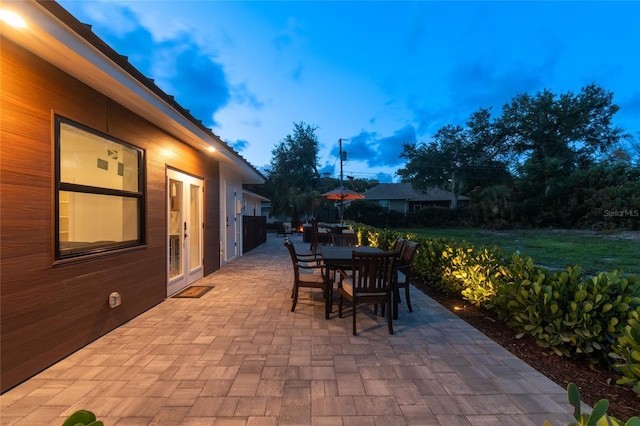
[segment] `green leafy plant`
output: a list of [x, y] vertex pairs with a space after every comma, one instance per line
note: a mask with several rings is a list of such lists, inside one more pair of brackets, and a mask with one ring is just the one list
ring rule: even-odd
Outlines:
[[636, 308], [629, 316], [627, 320], [627, 324], [622, 331], [622, 333], [617, 339], [612, 346], [613, 351], [609, 355], [617, 362], [613, 365], [622, 373], [624, 377], [618, 380], [617, 383], [631, 385], [636, 393], [640, 396], [640, 308]]
[[421, 247], [414, 259], [412, 268], [418, 279], [446, 293], [459, 295], [472, 303], [494, 311], [499, 319], [515, 329], [518, 337], [531, 336], [541, 346], [547, 348], [560, 356], [587, 359], [596, 364], [607, 362], [614, 358], [625, 377], [622, 382], [632, 384], [638, 391], [640, 372], [640, 352], [638, 348], [640, 333], [637, 319], [628, 323], [627, 319], [640, 308], [640, 277], [631, 275], [627, 276], [617, 271], [600, 273], [594, 276], [586, 275], [580, 266], [569, 266], [565, 270], [551, 271], [535, 264], [531, 257], [521, 257], [518, 252], [505, 259], [498, 248], [476, 247], [462, 240], [418, 236], [391, 230], [356, 224], [354, 228], [362, 244], [389, 249], [398, 237], [407, 238], [420, 243]]
[[548, 311], [551, 321], [557, 323], [562, 314], [556, 299], [560, 297], [560, 292], [554, 290], [551, 284], [548, 271], [535, 265], [532, 258], [522, 258], [517, 254], [513, 254], [510, 264], [498, 268], [503, 284], [496, 289], [496, 296], [486, 305], [497, 313], [499, 319], [523, 334], [528, 334], [534, 337], [541, 346], [549, 347], [550, 337], [544, 328], [547, 324], [542, 313]]
[[640, 287], [637, 276], [623, 277], [619, 272], [602, 273], [592, 277], [583, 276], [581, 268], [576, 266], [552, 273], [542, 268], [535, 266], [531, 258], [523, 259], [516, 255], [512, 258], [512, 263], [499, 268], [504, 283], [497, 288], [496, 297], [487, 304], [496, 311], [499, 318], [520, 332], [519, 336], [531, 335], [539, 345], [550, 349], [559, 355], [574, 358], [586, 358], [596, 364], [606, 360], [612, 344], [623, 331], [626, 317], [640, 305]]
[[424, 239], [417, 240], [421, 245], [420, 249], [414, 258], [413, 266], [416, 276], [424, 282], [428, 283], [444, 291], [448, 291], [442, 287], [443, 268], [444, 260], [442, 256], [443, 252], [449, 244], [449, 240], [437, 238]]
[[61, 426], [104, 426], [103, 422], [97, 420], [95, 415], [93, 412], [85, 410], [78, 410], [70, 415], [64, 422]]
[[461, 292], [462, 297], [477, 306], [482, 306], [491, 300], [496, 294], [497, 289], [501, 284], [501, 275], [498, 270], [500, 266], [501, 253], [498, 249], [478, 248], [472, 246], [464, 250], [458, 250], [458, 256], [452, 261], [456, 269], [451, 273], [452, 277], [460, 281], [463, 288]]
[[[640, 418], [636, 417], [632, 417], [625, 422], [607, 415], [609, 404], [608, 400], [602, 398], [594, 407], [590, 414], [581, 412], [581, 401], [578, 387], [573, 382], [568, 385], [567, 390], [569, 402], [574, 406], [574, 413], [575, 423], [570, 423], [569, 426], [640, 426]], [[545, 421], [545, 426], [551, 426], [551, 422]]]

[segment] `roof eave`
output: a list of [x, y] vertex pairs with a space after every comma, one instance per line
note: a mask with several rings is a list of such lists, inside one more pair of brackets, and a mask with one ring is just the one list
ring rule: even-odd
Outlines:
[[15, 11], [27, 21], [27, 27], [19, 29], [3, 25], [3, 34], [29, 51], [122, 105], [185, 143], [202, 152], [213, 148], [214, 152], [208, 153], [219, 161], [227, 164], [241, 174], [243, 183], [262, 184], [265, 180], [261, 173], [182, 107], [169, 95], [160, 89], [153, 81], [142, 74], [122, 56], [117, 53], [92, 32], [89, 27], [80, 22], [57, 3], [53, 1], [29, 1], [5, 2], [2, 7]]

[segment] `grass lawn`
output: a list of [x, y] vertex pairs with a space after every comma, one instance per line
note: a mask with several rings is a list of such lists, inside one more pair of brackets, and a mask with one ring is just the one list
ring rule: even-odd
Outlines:
[[440, 237], [464, 240], [477, 246], [500, 247], [507, 256], [517, 250], [524, 256], [531, 256], [537, 265], [553, 268], [563, 269], [570, 265], [580, 265], [585, 273], [592, 274], [603, 271], [621, 270], [626, 273], [640, 275], [640, 232], [599, 232], [579, 230], [563, 230], [537, 229], [497, 231], [481, 229], [440, 229], [422, 228], [420, 229], [407, 229], [407, 231], [428, 237]]

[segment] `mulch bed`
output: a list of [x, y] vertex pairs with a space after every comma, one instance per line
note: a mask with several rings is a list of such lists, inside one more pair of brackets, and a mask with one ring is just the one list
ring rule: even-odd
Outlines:
[[416, 287], [443, 306], [499, 344], [565, 389], [571, 381], [579, 387], [582, 401], [592, 407], [601, 399], [607, 399], [610, 405], [607, 413], [612, 416], [624, 421], [633, 416], [640, 416], [640, 397], [629, 387], [614, 384], [622, 376], [609, 369], [595, 367], [588, 361], [579, 361], [557, 356], [552, 352], [537, 345], [534, 339], [527, 336], [520, 339], [515, 338], [516, 332], [502, 322], [491, 312], [473, 305], [458, 297], [447, 295], [428, 285], [418, 283]]

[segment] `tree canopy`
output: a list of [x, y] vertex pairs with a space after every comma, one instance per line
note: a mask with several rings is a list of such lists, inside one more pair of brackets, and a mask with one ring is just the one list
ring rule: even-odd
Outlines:
[[516, 96], [502, 108], [501, 115], [492, 121], [489, 109], [480, 109], [472, 114], [465, 127], [448, 125], [441, 128], [429, 143], [404, 145], [402, 156], [407, 159], [406, 165], [397, 172], [400, 177], [422, 190], [437, 186], [451, 190], [454, 194], [453, 208], [457, 194], [509, 182], [512, 176], [520, 179], [521, 187], [529, 198], [540, 197], [552, 190], [555, 184], [569, 173], [586, 167], [594, 162], [595, 154], [602, 153], [619, 142], [624, 136], [622, 130], [613, 125], [613, 117], [620, 108], [613, 103], [613, 94], [592, 83], [576, 94], [569, 92], [557, 95], [546, 89], [533, 95], [521, 94]]
[[310, 194], [320, 188], [320, 175], [318, 171], [318, 161], [319, 143], [315, 132], [318, 127], [301, 122], [294, 124], [293, 134], [289, 134], [281, 141], [275, 147], [272, 151], [272, 157], [267, 174], [266, 188], [271, 202], [271, 215], [276, 216], [282, 214], [294, 216], [313, 210], [313, 197], [301, 197], [302, 194]]
[[434, 187], [449, 189], [454, 195], [451, 205], [452, 209], [456, 207], [458, 195], [463, 192], [469, 192], [477, 185], [486, 186], [508, 178], [506, 159], [506, 153], [496, 126], [490, 120], [490, 110], [481, 109], [472, 114], [465, 127], [449, 125], [442, 127], [435, 135], [432, 142], [425, 144], [404, 144], [401, 156], [407, 160], [406, 166], [397, 172], [404, 182], [410, 182], [418, 189], [424, 191]]
[[[434, 187], [450, 190], [454, 194], [451, 207], [456, 207], [457, 195], [464, 194], [472, 197], [471, 208], [449, 213], [456, 223], [462, 223], [466, 214], [470, 223], [493, 227], [516, 226], [586, 226], [599, 227], [620, 226], [635, 229], [640, 226], [636, 207], [640, 194], [639, 174], [640, 170], [640, 133], [635, 139], [614, 125], [614, 117], [620, 108], [613, 102], [613, 94], [592, 83], [576, 93], [570, 92], [556, 94], [546, 89], [533, 95], [517, 94], [493, 117], [491, 109], [480, 108], [472, 114], [463, 126], [447, 124], [437, 131], [429, 142], [404, 144], [401, 156], [407, 162], [397, 172], [403, 182], [410, 182], [417, 190], [426, 191]], [[272, 216], [287, 215], [296, 223], [302, 214], [331, 219], [334, 213], [331, 203], [319, 196], [341, 184], [337, 179], [319, 176], [318, 169], [319, 144], [315, 132], [318, 127], [294, 122], [294, 131], [274, 147], [264, 190], [259, 192], [272, 199]], [[381, 216], [365, 203], [353, 202], [353, 219], [360, 220]], [[374, 181], [349, 178], [342, 183], [349, 188], [361, 193], [378, 183]], [[396, 223], [390, 215], [385, 224]]]

